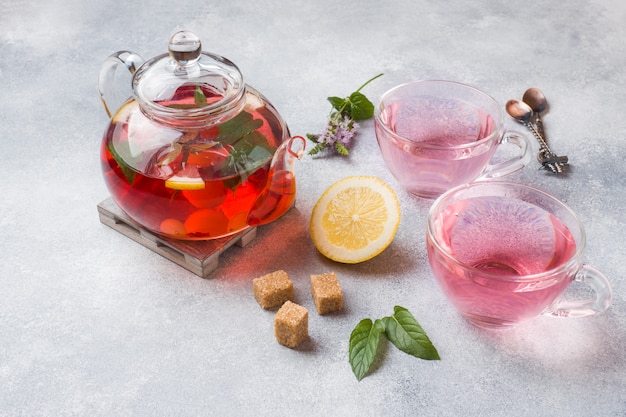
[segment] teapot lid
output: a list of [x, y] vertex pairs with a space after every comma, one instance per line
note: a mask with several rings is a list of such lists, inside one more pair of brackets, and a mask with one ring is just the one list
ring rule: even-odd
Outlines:
[[148, 112], [161, 118], [179, 118], [182, 109], [189, 116], [221, 113], [236, 108], [245, 92], [243, 77], [237, 66], [226, 58], [202, 51], [202, 46], [199, 37], [188, 31], [181, 31], [174, 34], [170, 39], [168, 47], [169, 52], [148, 60], [133, 76], [133, 89], [135, 97]]

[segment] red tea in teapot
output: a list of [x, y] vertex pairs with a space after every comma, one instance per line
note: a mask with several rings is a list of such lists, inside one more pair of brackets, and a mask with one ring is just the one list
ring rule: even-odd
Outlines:
[[[110, 56], [101, 68], [99, 84], [103, 104], [111, 119], [102, 142], [101, 159], [105, 181], [114, 200], [126, 214], [140, 225], [153, 232], [178, 239], [212, 239], [231, 235], [248, 227], [271, 222], [286, 212], [295, 201], [294, 159], [302, 157], [306, 141], [301, 137], [290, 138], [286, 125], [274, 107], [258, 92], [244, 83], [239, 69], [225, 58], [202, 51], [199, 38], [190, 32], [182, 31], [173, 35], [169, 44], [169, 52], [146, 61], [131, 51], [120, 51]], [[115, 70], [124, 66], [132, 75], [132, 97], [122, 103], [117, 98]]]
[[[273, 108], [263, 103], [252, 92], [248, 92], [247, 102], [261, 105], [253, 109], [249, 104], [232, 119], [218, 126], [201, 129], [179, 129], [156, 124], [142, 113], [137, 102], [133, 100], [126, 103], [113, 119], [105, 135], [101, 153], [105, 180], [113, 198], [129, 216], [148, 229], [160, 234], [186, 239], [203, 239], [221, 237], [237, 232], [250, 225], [272, 221], [272, 216], [281, 214], [293, 204], [295, 197], [295, 181], [293, 173], [287, 169], [281, 169], [280, 162], [272, 169], [273, 156], [288, 133]], [[172, 99], [158, 104], [171, 108], [193, 107], [198, 100], [214, 99], [208, 91], [185, 87], [178, 90]]]

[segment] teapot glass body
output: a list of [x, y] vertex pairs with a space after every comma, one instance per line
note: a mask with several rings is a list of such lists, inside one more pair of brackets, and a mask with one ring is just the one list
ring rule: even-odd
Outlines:
[[[221, 83], [227, 87], [220, 88], [209, 78], [191, 79], [189, 65], [176, 65], [176, 82], [146, 100], [146, 94], [152, 94], [153, 88], [138, 88], [145, 66], [154, 65], [149, 60], [133, 73], [133, 95], [120, 106], [112, 116], [101, 145], [101, 161], [105, 182], [113, 199], [130, 218], [149, 231], [172, 238], [192, 240], [221, 238], [241, 231], [248, 227], [271, 222], [286, 212], [294, 203], [296, 190], [293, 161], [303, 154], [305, 142], [301, 137], [291, 138], [286, 125], [274, 107], [258, 92], [246, 84]], [[102, 69], [100, 84], [104, 106], [109, 111], [106, 91], [111, 89], [107, 84], [113, 70], [120, 62], [130, 66], [116, 53]]]

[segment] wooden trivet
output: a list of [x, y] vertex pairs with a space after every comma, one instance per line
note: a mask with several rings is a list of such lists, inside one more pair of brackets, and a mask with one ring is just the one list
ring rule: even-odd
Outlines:
[[101, 222], [160, 255], [203, 278], [207, 278], [210, 274], [219, 265], [219, 256], [234, 244], [242, 248], [256, 237], [256, 227], [249, 228], [234, 235], [217, 239], [197, 241], [176, 240], [156, 235], [148, 231], [128, 217], [110, 197], [97, 205]]

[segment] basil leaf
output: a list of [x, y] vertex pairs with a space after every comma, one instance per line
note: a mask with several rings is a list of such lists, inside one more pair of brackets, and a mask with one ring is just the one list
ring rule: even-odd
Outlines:
[[349, 100], [351, 104], [351, 110], [350, 115], [352, 119], [357, 120], [364, 120], [368, 119], [372, 117], [374, 112], [374, 106], [370, 100], [366, 96], [359, 92], [355, 92], [350, 95]]
[[420, 325], [411, 313], [405, 307], [395, 306], [393, 316], [383, 318], [385, 326], [385, 333], [388, 339], [397, 347], [406, 353], [419, 358], [429, 360], [439, 360], [440, 358], [438, 353], [434, 346]]
[[381, 320], [377, 320], [373, 323], [371, 319], [363, 319], [357, 325], [351, 333], [349, 344], [349, 360], [354, 374], [359, 381], [366, 375], [375, 359], [379, 343], [381, 333], [384, 333], [384, 324]]

